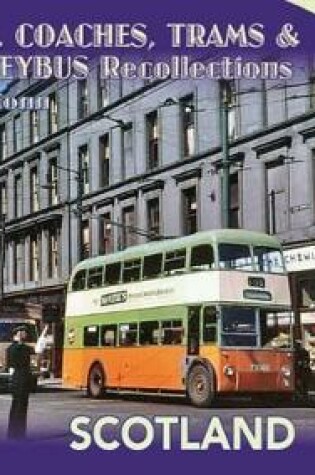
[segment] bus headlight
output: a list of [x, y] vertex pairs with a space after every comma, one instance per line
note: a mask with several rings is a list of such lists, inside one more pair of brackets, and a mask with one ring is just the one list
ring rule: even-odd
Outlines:
[[224, 375], [230, 377], [234, 376], [236, 372], [234, 367], [232, 366], [230, 366], [226, 365], [225, 367], [224, 365], [223, 371]]
[[283, 376], [283, 377], [288, 378], [290, 378], [292, 373], [291, 368], [287, 366], [283, 366], [282, 368], [281, 366], [281, 372]]

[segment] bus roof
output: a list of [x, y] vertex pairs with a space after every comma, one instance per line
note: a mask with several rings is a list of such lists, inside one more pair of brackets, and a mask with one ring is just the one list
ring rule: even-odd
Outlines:
[[277, 248], [281, 247], [279, 240], [272, 236], [257, 232], [237, 229], [218, 229], [220, 230], [203, 231], [187, 236], [171, 239], [166, 239], [159, 241], [153, 241], [140, 245], [129, 247], [125, 250], [84, 260], [77, 265], [74, 270], [76, 272], [81, 269], [101, 266], [105, 264], [122, 260], [130, 260], [142, 257], [144, 255], [153, 254], [169, 250], [183, 248], [186, 246], [194, 246], [204, 244], [217, 244], [221, 242], [227, 243], [251, 245], [250, 244]]

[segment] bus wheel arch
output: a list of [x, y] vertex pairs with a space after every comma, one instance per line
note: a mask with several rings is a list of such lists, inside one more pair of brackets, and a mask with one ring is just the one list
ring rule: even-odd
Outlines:
[[97, 399], [101, 398], [105, 395], [106, 387], [106, 373], [103, 364], [99, 361], [94, 361], [91, 365], [88, 373], [87, 382], [87, 395], [92, 398]]
[[188, 371], [186, 381], [186, 392], [190, 401], [194, 406], [201, 407], [209, 407], [213, 403], [216, 393], [216, 380], [214, 368], [208, 361], [197, 359], [191, 365]]

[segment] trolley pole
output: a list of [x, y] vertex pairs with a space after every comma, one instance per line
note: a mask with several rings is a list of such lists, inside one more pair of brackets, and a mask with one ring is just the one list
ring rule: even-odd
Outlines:
[[229, 171], [230, 167], [229, 158], [229, 115], [230, 93], [231, 95], [230, 87], [228, 81], [221, 81], [221, 96], [222, 118], [222, 163], [221, 186], [221, 220], [223, 228], [229, 228], [229, 214], [230, 204], [229, 181]]

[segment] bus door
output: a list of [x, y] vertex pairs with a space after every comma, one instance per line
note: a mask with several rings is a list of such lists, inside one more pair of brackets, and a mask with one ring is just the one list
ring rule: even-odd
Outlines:
[[200, 314], [201, 310], [200, 307], [188, 307], [188, 314], [187, 337], [187, 356], [199, 355], [200, 343]]

